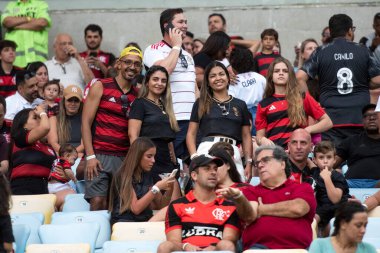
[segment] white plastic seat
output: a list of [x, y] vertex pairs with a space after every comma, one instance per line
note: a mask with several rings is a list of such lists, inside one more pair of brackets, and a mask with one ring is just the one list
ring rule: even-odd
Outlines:
[[81, 243], [79, 244], [33, 244], [28, 246], [26, 250], [26, 253], [71, 253], [75, 252], [76, 253], [89, 253], [91, 252], [91, 248], [89, 244], [85, 244]]
[[108, 241], [104, 243], [103, 248], [103, 253], [128, 252], [145, 252], [156, 253], [158, 247], [161, 242], [162, 241], [143, 241], [137, 240], [139, 241]]
[[36, 212], [38, 213], [12, 214], [11, 217], [11, 221], [13, 225], [19, 224], [23, 224], [29, 226], [30, 230], [30, 234], [27, 241], [27, 245], [32, 244], [40, 244], [41, 242], [40, 237], [39, 239], [38, 231], [39, 227], [43, 224], [44, 220], [44, 215], [41, 213]]
[[139, 240], [141, 241], [146, 240], [150, 240], [165, 241], [166, 239], [164, 222], [118, 222], [113, 225], [112, 230], [111, 241], [134, 241]]
[[24, 224], [12, 224], [13, 235], [14, 235], [16, 246], [16, 253], [24, 253], [26, 246], [27, 241], [29, 237], [31, 230], [29, 226]]
[[358, 199], [363, 203], [369, 197], [378, 191], [380, 190], [377, 188], [349, 188], [349, 193], [350, 195], [354, 195], [356, 199]]

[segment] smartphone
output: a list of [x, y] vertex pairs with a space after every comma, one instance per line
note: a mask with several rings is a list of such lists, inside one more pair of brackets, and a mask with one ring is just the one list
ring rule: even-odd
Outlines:
[[89, 57], [93, 57], [96, 58], [97, 56], [97, 52], [90, 52]]
[[174, 169], [171, 173], [169, 177], [174, 177], [176, 174], [178, 170], [179, 169]]
[[170, 22], [169, 22], [165, 28], [165, 30], [168, 34], [169, 33], [169, 29], [171, 29], [175, 28], [173, 24]]

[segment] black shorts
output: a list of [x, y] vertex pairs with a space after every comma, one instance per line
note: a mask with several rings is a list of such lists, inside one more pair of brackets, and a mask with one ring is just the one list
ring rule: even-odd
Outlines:
[[34, 177], [22, 177], [20, 178], [16, 178], [11, 180], [11, 184], [10, 182], [12, 194], [17, 195], [27, 195], [44, 194], [48, 194], [48, 179], [46, 178]]
[[319, 227], [323, 227], [327, 226], [332, 218], [334, 217], [335, 213], [337, 207], [335, 205], [329, 206], [331, 205], [325, 205], [321, 206], [317, 206], [316, 213], [320, 217], [320, 221], [318, 224]]

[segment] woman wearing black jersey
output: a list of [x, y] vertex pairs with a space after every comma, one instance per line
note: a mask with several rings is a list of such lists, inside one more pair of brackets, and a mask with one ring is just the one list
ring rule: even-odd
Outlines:
[[175, 137], [175, 133], [179, 128], [173, 112], [172, 100], [170, 87], [168, 83], [169, 74], [165, 68], [160, 66], [153, 66], [147, 71], [144, 83], [140, 91], [139, 97], [133, 102], [129, 118], [129, 122], [128, 133], [131, 144], [135, 141], [137, 137], [142, 136], [150, 138], [154, 143], [157, 149], [157, 153], [155, 157], [155, 163], [152, 172], [153, 178], [155, 182], [160, 180], [159, 174], [164, 173], [169, 173], [173, 170], [176, 159], [172, 142]]
[[[200, 94], [200, 98], [195, 102], [193, 107], [186, 139], [187, 146], [192, 158], [199, 154], [207, 154], [210, 148], [215, 142], [222, 141], [227, 142], [233, 145], [235, 154], [235, 160], [237, 164], [239, 172], [244, 180], [249, 180], [252, 172], [252, 146], [250, 130], [250, 116], [245, 102], [228, 95], [229, 75], [227, 70], [222, 63], [215, 61], [208, 65], [205, 71], [204, 79]], [[242, 144], [243, 153], [247, 163], [244, 169], [241, 164], [241, 159], [238, 147], [239, 144]], [[200, 130], [201, 142], [197, 150], [196, 145], [196, 140], [198, 129]]]

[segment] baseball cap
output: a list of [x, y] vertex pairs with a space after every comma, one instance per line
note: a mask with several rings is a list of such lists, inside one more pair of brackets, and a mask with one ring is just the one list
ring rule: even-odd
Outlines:
[[223, 165], [224, 164], [223, 160], [217, 157], [202, 154], [194, 158], [191, 162], [189, 167], [189, 171], [191, 172], [197, 168], [200, 167], [210, 164], [212, 162], [213, 162], [219, 167]]
[[66, 87], [63, 92], [63, 97], [67, 100], [73, 97], [75, 97], [82, 101], [83, 97], [82, 89], [79, 86], [75, 85], [70, 85]]
[[143, 57], [141, 50], [138, 49], [138, 48], [131, 46], [124, 48], [121, 52], [119, 58], [119, 59], [125, 56], [130, 55], [134, 55], [139, 56], [142, 61]]
[[375, 109], [376, 112], [378, 112], [378, 109], [376, 105], [374, 104], [368, 104], [362, 108], [362, 115], [363, 115], [370, 109]]

